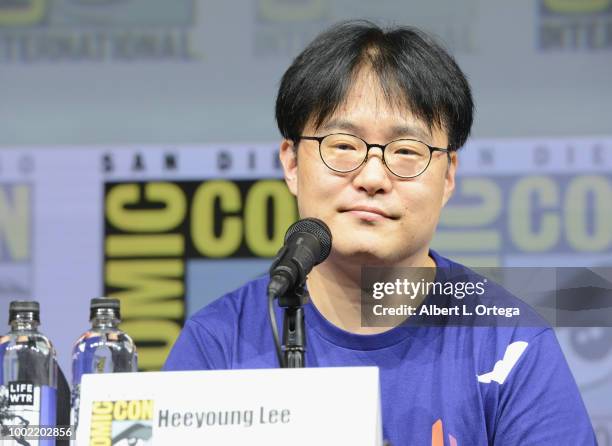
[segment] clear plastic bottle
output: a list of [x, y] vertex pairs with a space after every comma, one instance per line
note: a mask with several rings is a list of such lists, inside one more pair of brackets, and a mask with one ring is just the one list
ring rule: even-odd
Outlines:
[[83, 334], [74, 344], [72, 356], [72, 424], [77, 426], [81, 379], [83, 374], [92, 373], [137, 372], [137, 352], [133, 340], [125, 333], [118, 328], [120, 321], [120, 303], [118, 299], [104, 298], [93, 298], [90, 305], [90, 313], [91, 329]]
[[[2, 359], [2, 367], [0, 381], [0, 425], [5, 426], [30, 426], [35, 425], [54, 426], [56, 422], [56, 406], [58, 373], [54, 347], [47, 337], [38, 331], [40, 320], [40, 312], [39, 303], [34, 301], [12, 301], [9, 308], [9, 320], [11, 331], [0, 339], [0, 355]], [[55, 440], [29, 440], [25, 444], [23, 438], [16, 438], [2, 444], [55, 445]]]

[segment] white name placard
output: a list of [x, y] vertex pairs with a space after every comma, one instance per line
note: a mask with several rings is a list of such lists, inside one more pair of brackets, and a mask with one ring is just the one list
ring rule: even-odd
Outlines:
[[382, 434], [378, 369], [374, 367], [338, 367], [333, 368], [278, 369], [94, 374], [84, 375], [82, 380], [77, 444], [81, 446], [126, 445], [268, 445], [329, 445], [378, 446], [382, 444]]

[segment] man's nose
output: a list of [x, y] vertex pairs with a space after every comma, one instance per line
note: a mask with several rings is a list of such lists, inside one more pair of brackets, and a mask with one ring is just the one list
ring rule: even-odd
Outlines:
[[388, 170], [384, 164], [382, 147], [373, 147], [368, 151], [367, 160], [359, 169], [353, 181], [356, 187], [365, 191], [370, 195], [374, 195], [378, 193], [384, 193], [389, 191], [392, 185]]

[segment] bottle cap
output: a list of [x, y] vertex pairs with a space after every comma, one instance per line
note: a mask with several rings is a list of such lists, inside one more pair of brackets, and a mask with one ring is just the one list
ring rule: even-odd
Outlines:
[[9, 308], [9, 324], [16, 319], [17, 314], [24, 313], [31, 313], [33, 320], [40, 322], [40, 304], [36, 301], [11, 301]]
[[115, 313], [117, 318], [120, 319], [120, 300], [113, 298], [93, 298], [90, 302], [90, 320], [94, 318], [96, 314], [98, 309], [107, 310], [111, 310]]

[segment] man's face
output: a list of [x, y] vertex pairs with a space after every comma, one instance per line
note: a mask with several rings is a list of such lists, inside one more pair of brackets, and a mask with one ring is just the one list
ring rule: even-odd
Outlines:
[[[314, 217], [323, 220], [331, 229], [333, 240], [331, 258], [363, 264], [407, 264], [426, 258], [429, 245], [439, 218], [440, 211], [452, 194], [457, 155], [453, 154], [450, 166], [445, 153], [434, 152], [430, 165], [424, 173], [413, 179], [402, 179], [393, 175], [383, 164], [381, 148], [370, 148], [367, 162], [355, 171], [347, 173], [337, 173], [327, 168], [320, 158], [317, 141], [302, 140], [299, 145], [299, 157], [295, 157], [292, 142], [285, 140], [281, 146], [281, 158], [288, 187], [296, 197], [301, 218]], [[350, 91], [344, 104], [316, 131], [312, 124], [307, 124], [302, 134], [308, 136], [323, 136], [333, 133], [351, 133], [372, 144], [384, 144], [400, 138], [418, 139], [432, 146], [446, 148], [448, 144], [446, 132], [441, 129], [430, 129], [405, 109], [400, 109], [387, 104], [377, 79], [368, 71], [362, 70]]]

